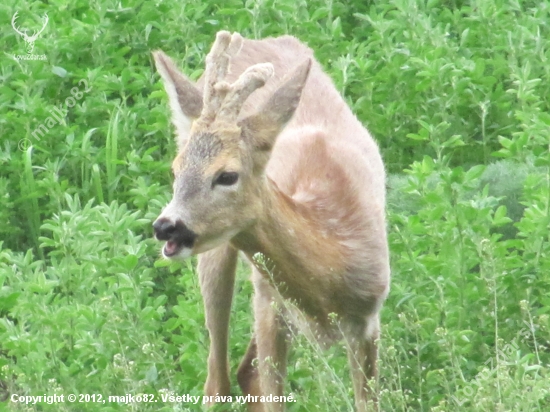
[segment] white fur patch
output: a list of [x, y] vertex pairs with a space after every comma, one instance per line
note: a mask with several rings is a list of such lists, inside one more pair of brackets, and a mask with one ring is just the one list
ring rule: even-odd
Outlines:
[[162, 78], [163, 80], [163, 84], [169, 99], [169, 104], [172, 114], [172, 122], [176, 128], [177, 134], [179, 139], [184, 140], [188, 138], [193, 120], [184, 114], [179, 103], [176, 87], [170, 75], [163, 65], [158, 65], [157, 70]]
[[164, 257], [164, 258], [172, 260], [184, 260], [188, 258], [192, 255], [192, 249], [190, 248], [185, 247], [180, 250], [175, 256], [166, 256], [165, 251], [164, 253], [164, 248], [163, 246], [162, 253]]
[[239, 230], [234, 229], [225, 233], [219, 237], [209, 242], [203, 244], [198, 248], [195, 249], [194, 252], [196, 254], [204, 253], [229, 241], [236, 235], [239, 233]]

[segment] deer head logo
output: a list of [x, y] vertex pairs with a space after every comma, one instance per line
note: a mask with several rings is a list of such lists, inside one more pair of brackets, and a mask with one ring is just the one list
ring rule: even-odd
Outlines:
[[16, 20], [18, 17], [18, 12], [16, 12], [12, 19], [12, 27], [18, 34], [22, 36], [26, 44], [27, 54], [31, 54], [34, 48], [34, 43], [38, 37], [43, 31], [48, 23], [49, 19], [46, 13], [43, 18], [44, 23], [41, 29], [36, 31], [31, 35], [27, 35], [28, 29], [19, 30], [16, 25]]

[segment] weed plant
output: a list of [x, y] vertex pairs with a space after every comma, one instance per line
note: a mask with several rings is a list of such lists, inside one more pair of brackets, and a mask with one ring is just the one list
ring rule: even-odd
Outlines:
[[[382, 314], [380, 399], [381, 411], [549, 411], [550, 401], [550, 1], [503, 0], [246, 0], [68, 1], [39, 2], [4, 0], [0, 6], [2, 26], [0, 72], [0, 402], [0, 409], [19, 411], [199, 411], [199, 405], [159, 402], [163, 393], [203, 395], [208, 342], [194, 262], [172, 263], [161, 260], [150, 226], [171, 194], [170, 160], [176, 154], [166, 97], [152, 63], [151, 50], [162, 49], [172, 56], [191, 78], [198, 79], [215, 32], [223, 28], [251, 38], [293, 34], [309, 45], [359, 118], [379, 141], [389, 174], [388, 227], [392, 260], [392, 289]], [[352, 411], [353, 397], [344, 348], [340, 344], [322, 353], [303, 337], [296, 337], [290, 358], [287, 391], [297, 398], [287, 411]], [[251, 287], [246, 266], [240, 264], [231, 325], [231, 365], [234, 372], [251, 336]], [[60, 394], [155, 395], [158, 403], [76, 403], [25, 405], [8, 401], [12, 393], [23, 395]], [[48, 60], [24, 61], [12, 56], [27, 53], [22, 38], [9, 25], [16, 10], [19, 23], [31, 31], [40, 25], [39, 18], [48, 12], [49, 23], [35, 43], [34, 53], [45, 54]], [[242, 404], [218, 405], [215, 410], [245, 411]], [[67, 109], [58, 122], [49, 121], [54, 107]], [[80, 94], [70, 108], [66, 104], [75, 86]], [[233, 394], [240, 393], [233, 374]], [[43, 124], [47, 132], [34, 132]]]

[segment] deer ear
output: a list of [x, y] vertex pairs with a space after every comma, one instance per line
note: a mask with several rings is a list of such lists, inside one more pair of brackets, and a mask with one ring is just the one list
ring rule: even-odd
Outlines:
[[250, 140], [255, 148], [260, 151], [270, 151], [275, 143], [277, 137], [292, 117], [298, 106], [302, 92], [306, 82], [311, 66], [311, 59], [307, 59], [304, 63], [300, 64], [274, 93], [271, 97], [261, 108], [258, 112], [242, 120], [240, 124], [245, 132], [245, 136]]
[[191, 126], [193, 120], [199, 117], [203, 106], [203, 100], [201, 91], [186, 77], [179, 71], [174, 63], [166, 54], [161, 51], [155, 51], [153, 54], [157, 70], [163, 80], [164, 86], [169, 98], [169, 103], [172, 114], [172, 122], [176, 128], [178, 145], [181, 147], [187, 138], [189, 134]]

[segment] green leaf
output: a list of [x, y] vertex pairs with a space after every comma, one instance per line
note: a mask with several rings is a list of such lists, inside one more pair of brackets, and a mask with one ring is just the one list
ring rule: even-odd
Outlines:
[[475, 180], [481, 177], [486, 168], [484, 165], [478, 165], [470, 168], [465, 174], [464, 182], [470, 182]]
[[495, 227], [499, 227], [509, 223], [513, 221], [507, 216], [507, 209], [505, 205], [500, 205], [497, 209], [494, 214], [493, 219], [493, 224]]
[[136, 255], [130, 254], [131, 255], [127, 255], [124, 260], [124, 265], [127, 270], [132, 270], [137, 266], [138, 262], [138, 258]]
[[64, 68], [57, 66], [52, 66], [52, 72], [58, 76], [62, 78], [64, 78], [67, 76], [68, 72]]
[[13, 292], [6, 296], [2, 296], [0, 299], [0, 313], [4, 312], [8, 312], [14, 307], [17, 302], [17, 301], [21, 294], [21, 292]]
[[155, 364], [153, 364], [147, 371], [145, 375], [145, 379], [146, 379], [148, 383], [152, 384], [156, 382], [158, 378], [158, 374], [157, 369]]

